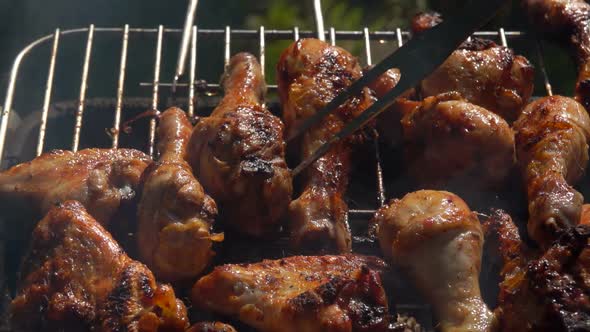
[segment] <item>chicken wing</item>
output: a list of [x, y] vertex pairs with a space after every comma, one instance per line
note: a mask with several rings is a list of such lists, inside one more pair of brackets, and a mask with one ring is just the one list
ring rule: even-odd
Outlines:
[[[346, 140], [335, 145], [322, 157], [309, 166], [303, 173], [302, 192], [289, 206], [289, 217], [292, 245], [296, 247], [310, 246], [317, 248], [347, 252], [351, 250], [351, 237], [347, 217], [348, 207], [343, 198], [347, 187], [350, 167], [351, 140]], [[290, 45], [282, 54], [277, 66], [279, 94], [283, 108], [283, 117], [288, 133], [294, 132], [304, 120], [309, 118], [323, 107], [341, 91], [361, 76], [361, 69], [356, 58], [343, 49], [315, 39], [302, 39]], [[366, 88], [361, 95], [352, 99], [324, 118], [321, 123], [307, 131], [293, 147], [300, 161], [308, 157], [320, 146], [342, 129], [345, 124], [365, 109], [374, 101]]]
[[157, 147], [160, 154], [160, 160], [149, 167], [144, 174], [142, 195], [138, 208], [137, 245], [142, 261], [148, 265], [161, 280], [180, 280], [198, 276], [208, 264], [213, 256], [212, 241], [222, 241], [223, 235], [211, 235], [211, 228], [218, 211], [212, 198], [205, 194], [203, 188], [193, 175], [189, 165], [185, 160], [188, 142], [191, 134], [192, 126], [183, 111], [177, 108], [170, 108], [161, 115], [157, 134], [158, 142]]
[[12, 328], [16, 331], [184, 331], [188, 325], [187, 313], [183, 303], [175, 297], [174, 292], [170, 286], [157, 284], [151, 272], [142, 264], [129, 258], [101, 225], [87, 213], [81, 203], [74, 201], [66, 201], [51, 208], [46, 216], [39, 222], [32, 235], [32, 243], [22, 269], [19, 289], [10, 306]]
[[[483, 107], [499, 115], [511, 124], [515, 120], [532, 95], [534, 82], [534, 68], [524, 56], [516, 55], [512, 49], [496, 45], [493, 41], [476, 38], [470, 40], [464, 43], [436, 70], [420, 83], [419, 89], [422, 97], [435, 96], [439, 94], [451, 91], [457, 91], [470, 102]], [[442, 19], [432, 13], [423, 13], [414, 18], [412, 26], [422, 31], [427, 29], [429, 24], [433, 26], [439, 23]]]
[[0, 201], [15, 201], [25, 202], [42, 214], [46, 213], [54, 204], [68, 200], [75, 200], [80, 201], [94, 218], [104, 225], [108, 224], [111, 219], [122, 206], [136, 198], [141, 175], [151, 161], [149, 157], [140, 151], [129, 149], [86, 149], [75, 153], [69, 151], [55, 150], [44, 154], [29, 162], [18, 165], [0, 173]]
[[215, 268], [212, 273], [201, 278], [193, 287], [192, 298], [194, 303], [204, 308], [227, 315], [235, 316], [245, 323], [262, 331], [384, 331], [389, 324], [388, 304], [378, 271], [385, 269], [385, 263], [376, 257], [365, 256], [345, 255], [346, 256], [296, 256], [272, 261], [268, 260], [253, 264], [224, 265]]
[[405, 195], [401, 200], [397, 199], [380, 209], [374, 217], [378, 227], [377, 234], [382, 251], [385, 257], [392, 259], [393, 263], [405, 270], [434, 308], [441, 331], [488, 331], [491, 325], [493, 316], [481, 298], [478, 278], [480, 272], [483, 241], [483, 233], [477, 217], [461, 198], [451, 193], [442, 191], [422, 190]]
[[456, 93], [449, 93], [433, 97], [428, 97], [405, 115], [402, 120], [404, 148], [410, 174], [424, 184], [435, 185], [455, 179], [476, 179], [487, 185], [495, 185], [502, 182], [508, 175], [514, 163], [514, 135], [507, 122], [497, 115], [481, 107], [472, 104], [463, 99]]
[[189, 160], [197, 176], [219, 205], [226, 224], [241, 232], [256, 236], [267, 234], [275, 230], [291, 199], [292, 187], [291, 175], [285, 161], [285, 144], [283, 138], [283, 125], [280, 120], [269, 112], [263, 104], [266, 88], [260, 65], [252, 54], [240, 53], [231, 58], [230, 63], [222, 80], [225, 96], [210, 117], [202, 119], [195, 127], [191, 138], [189, 150]]
[[500, 292], [498, 298], [498, 306], [495, 311], [497, 330], [509, 332], [534, 331], [590, 331], [590, 284], [588, 258], [590, 251], [590, 226], [582, 225], [567, 230], [540, 258], [522, 243], [517, 229], [510, 217], [502, 211], [494, 211], [489, 219], [484, 222], [484, 228], [487, 236], [495, 238], [499, 242], [498, 251], [504, 262], [501, 274]]
[[576, 101], [580, 102], [586, 109], [590, 109], [590, 5], [583, 0], [523, 0], [522, 2], [528, 15], [540, 30], [544, 33], [548, 33], [552, 34], [561, 41], [567, 41], [574, 52], [574, 57], [578, 66], [578, 76], [575, 91]]
[[560, 96], [540, 98], [528, 105], [515, 123], [517, 157], [527, 191], [529, 216], [528, 225], [529, 235], [542, 246], [547, 247], [557, 238], [560, 232], [578, 223], [583, 202], [583, 196], [572, 187], [585, 171], [588, 161], [588, 140], [590, 136], [590, 119], [584, 107], [572, 99]]

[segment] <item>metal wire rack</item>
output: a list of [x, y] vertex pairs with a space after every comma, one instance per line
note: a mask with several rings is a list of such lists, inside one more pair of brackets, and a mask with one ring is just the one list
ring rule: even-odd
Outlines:
[[[191, 30], [188, 81], [177, 83], [161, 81], [162, 46], [164, 38], [174, 34], [180, 34], [183, 30], [167, 28], [161, 25], [156, 28], [133, 28], [128, 25], [121, 27], [97, 27], [92, 24], [88, 27], [68, 30], [56, 29], [54, 33], [35, 40], [24, 48], [17, 56], [13, 65], [0, 119], [0, 160], [2, 160], [7, 139], [7, 129], [11, 113], [21, 62], [35, 48], [45, 43], [51, 43], [51, 52], [43, 102], [41, 110], [36, 152], [37, 156], [43, 153], [47, 128], [47, 119], [51, 104], [56, 66], [56, 59], [61, 43], [66, 42], [68, 37], [78, 34], [87, 34], [86, 43], [80, 80], [79, 95], [71, 146], [71, 151], [78, 151], [86, 102], [89, 73], [92, 65], [92, 53], [95, 34], [119, 34], [121, 38], [120, 60], [116, 96], [116, 105], [112, 115], [113, 119], [111, 131], [112, 148], [118, 148], [126, 84], [134, 83], [143, 86], [151, 87], [151, 109], [158, 109], [159, 95], [160, 89], [176, 86], [188, 88], [188, 111], [189, 116], [195, 115], [196, 99], [207, 98], [205, 94], [199, 95], [195, 88], [198, 76], [197, 61], [197, 42], [201, 37], [223, 38], [224, 43], [223, 62], [227, 65], [230, 57], [232, 40], [250, 40], [258, 42], [260, 62], [264, 70], [266, 42], [270, 40], [296, 40], [300, 38], [315, 37], [324, 40], [328, 37], [331, 44], [336, 45], [337, 41], [361, 40], [364, 45], [364, 59], [367, 66], [372, 64], [371, 41], [395, 41], [399, 48], [410, 35], [409, 31], [403, 31], [399, 28], [389, 31], [371, 31], [366, 27], [361, 30], [349, 31], [336, 30], [332, 27], [325, 30], [320, 1], [314, 0], [314, 8], [317, 31], [301, 31], [297, 26], [290, 30], [266, 29], [263, 25], [256, 30], [240, 29], [232, 29], [229, 25], [222, 29], [203, 29], [193, 26]], [[126, 70], [130, 34], [153, 34], [156, 42], [153, 70], [153, 80], [149, 82], [126, 82]], [[473, 36], [496, 38], [504, 46], [508, 46], [511, 39], [522, 37], [526, 34], [520, 31], [508, 31], [501, 28], [496, 31], [478, 31]], [[377, 206], [384, 205], [386, 195], [383, 183], [383, 169], [380, 161], [378, 144], [375, 148], [377, 164]], [[153, 157], [156, 123], [153, 117], [149, 124], [148, 153]], [[542, 61], [541, 45], [537, 43], [538, 57], [548, 95], [552, 94], [551, 86]], [[365, 216], [372, 214], [374, 210], [351, 210], [350, 213]], [[219, 88], [218, 84], [208, 83], [207, 88], [214, 89]], [[276, 89], [276, 83], [270, 82], [269, 89]]]
[[[86, 35], [76, 109], [74, 115], [73, 135], [71, 141], [71, 151], [77, 151], [80, 146], [80, 137], [83, 130], [83, 121], [88, 102], [86, 97], [89, 85], [89, 73], [100, 69], [93, 66], [92, 56], [95, 45], [94, 41], [97, 34], [109, 34], [120, 37], [120, 50], [112, 50], [120, 55], [115, 94], [115, 106], [111, 113], [112, 123], [109, 133], [112, 148], [117, 148], [121, 146], [120, 136], [125, 103], [138, 96], [125, 96], [125, 88], [132, 84], [151, 88], [150, 105], [151, 109], [157, 110], [160, 103], [161, 90], [183, 87], [175, 92], [185, 94], [188, 101], [187, 113], [191, 117], [197, 113], [203, 99], [208, 98], [207, 90], [217, 90], [220, 85], [208, 82], [203, 90], [201, 85], [197, 65], [197, 44], [201, 38], [211, 38], [223, 41], [223, 55], [224, 65], [228, 64], [232, 51], [232, 41], [241, 40], [251, 41], [257, 44], [259, 60], [264, 72], [267, 42], [277, 40], [297, 40], [301, 38], [313, 37], [323, 40], [328, 40], [333, 46], [342, 41], [360, 41], [363, 46], [362, 54], [358, 54], [368, 66], [373, 64], [372, 41], [391, 41], [399, 48], [410, 37], [410, 33], [399, 28], [386, 31], [372, 31], [366, 27], [359, 30], [347, 31], [337, 30], [332, 27], [325, 29], [320, 0], [314, 0], [314, 15], [316, 31], [301, 30], [296, 26], [289, 30], [268, 29], [262, 25], [257, 29], [234, 29], [227, 25], [224, 29], [206, 29], [192, 26], [188, 45], [188, 74], [184, 82], [177, 82], [177, 76], [161, 78], [163, 41], [167, 38], [176, 37], [182, 33], [182, 29], [167, 28], [161, 25], [156, 28], [137, 28], [126, 25], [122, 27], [98, 27], [92, 24], [88, 27], [66, 30], [56, 29], [53, 33], [40, 38], [27, 45], [15, 58], [0, 118], [0, 161], [5, 159], [5, 148], [10, 139], [7, 135], [9, 121], [14, 108], [15, 92], [23, 60], [35, 49], [44, 44], [50, 44], [50, 54], [43, 101], [39, 113], [34, 115], [40, 118], [36, 141], [35, 155], [39, 156], [45, 151], [46, 145], [48, 115], [53, 105], [60, 103], [51, 101], [55, 83], [56, 59], [63, 43], [67, 43], [69, 38], [76, 35]], [[144, 69], [151, 70], [153, 79], [149, 82], [142, 81], [130, 82], [126, 77], [131, 34], [142, 34], [155, 38], [155, 45], [153, 67]], [[376, 209], [385, 204], [387, 195], [384, 184], [384, 171], [377, 138], [374, 142], [375, 165], [369, 167], [374, 168], [376, 179], [366, 180], [375, 182], [374, 204], [369, 209], [349, 209], [349, 218], [354, 219], [367, 220], [372, 217]], [[505, 47], [519, 38], [530, 38], [523, 31], [511, 31], [501, 28], [496, 31], [478, 31], [473, 36], [492, 38]], [[547, 94], [552, 96], [552, 88], [543, 61], [542, 44], [535, 39], [536, 46], [535, 51]], [[151, 117], [147, 134], [147, 151], [153, 158], [154, 152], [156, 119]], [[270, 90], [276, 89], [276, 82], [267, 82]]]

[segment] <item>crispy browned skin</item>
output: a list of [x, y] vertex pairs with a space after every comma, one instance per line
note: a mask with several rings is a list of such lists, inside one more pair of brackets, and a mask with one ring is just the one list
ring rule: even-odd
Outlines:
[[499, 116], [483, 108], [470, 103], [463, 99], [455, 92], [427, 98], [415, 108], [407, 113], [402, 120], [404, 146], [409, 172], [422, 183], [430, 185], [437, 185], [456, 178], [472, 178], [486, 185], [493, 185], [502, 183], [510, 171], [514, 163], [514, 134], [506, 121]]
[[497, 323], [496, 330], [509, 332], [532, 331], [590, 331], [590, 279], [588, 275], [590, 246], [588, 241], [590, 237], [590, 226], [582, 225], [568, 229], [542, 256], [532, 252], [522, 243], [516, 227], [509, 216], [501, 211], [494, 211], [491, 216], [484, 224], [486, 235], [496, 238], [499, 243], [499, 253], [505, 262], [501, 274], [500, 292], [498, 298], [498, 306], [495, 312]]
[[529, 213], [528, 230], [530, 236], [542, 246], [548, 246], [564, 230], [577, 224], [580, 217], [583, 196], [572, 187], [584, 173], [588, 162], [588, 146], [587, 141], [590, 136], [590, 119], [584, 107], [572, 99], [560, 96], [540, 98], [528, 105], [515, 123], [517, 157], [527, 191], [529, 204], [528, 209]]
[[385, 266], [384, 262], [375, 257], [367, 256], [345, 255], [343, 256], [295, 256], [277, 260], [267, 260], [253, 264], [232, 264], [216, 267], [212, 273], [201, 278], [194, 286], [192, 292], [193, 302], [201, 307], [238, 318], [245, 323], [262, 331], [384, 331], [389, 323], [387, 300], [381, 284], [379, 273]]
[[408, 273], [422, 293], [433, 306], [438, 320], [438, 328], [442, 331], [488, 331], [492, 322], [492, 314], [481, 298], [479, 282], [483, 241], [483, 233], [478, 219], [462, 199], [451, 193], [443, 191], [422, 190], [405, 195], [401, 200], [397, 199], [380, 209], [374, 217], [378, 225], [378, 236], [383, 254]]
[[[350, 167], [351, 140], [344, 140], [334, 146], [322, 157], [308, 167], [303, 173], [302, 194], [289, 205], [289, 214], [292, 243], [294, 247], [310, 246], [345, 252], [351, 251], [351, 237], [347, 219], [348, 207], [343, 198], [347, 187]], [[302, 39], [290, 45], [282, 54], [277, 67], [279, 92], [283, 109], [283, 117], [288, 133], [295, 131], [305, 119], [310, 117], [322, 108], [341, 91], [361, 76], [361, 69], [356, 58], [343, 49], [315, 39]], [[308, 157], [326, 141], [343, 128], [345, 124], [365, 109], [372, 101], [367, 88], [360, 97], [351, 99], [300, 137], [294, 146], [299, 161]]]
[[151, 161], [148, 156], [139, 151], [131, 149], [86, 149], [75, 153], [69, 151], [55, 150], [44, 154], [29, 162], [18, 165], [0, 173], [0, 200], [15, 200], [27, 202], [40, 213], [44, 214], [56, 203], [68, 200], [76, 200], [81, 202], [96, 219], [105, 226], [122, 205], [132, 200], [138, 195], [137, 190], [140, 183], [141, 174]]
[[[419, 87], [421, 96], [425, 97], [432, 96], [451, 91], [457, 91], [470, 102], [483, 107], [501, 116], [510, 123], [517, 119], [522, 109], [527, 103], [533, 92], [534, 76], [534, 68], [524, 56], [516, 55], [512, 49], [496, 45], [493, 41], [476, 38], [470, 40], [464, 43], [435, 71], [422, 81]], [[418, 29], [425, 30], [441, 22], [442, 18], [432, 13], [419, 14], [414, 20], [412, 27], [419, 25]]]
[[220, 206], [220, 210], [228, 225], [241, 232], [257, 236], [267, 234], [275, 230], [291, 199], [292, 189], [292, 178], [285, 161], [285, 144], [283, 138], [283, 125], [280, 120], [269, 112], [263, 104], [266, 87], [259, 63], [253, 55], [246, 53], [240, 53], [232, 57], [222, 81], [225, 93], [224, 98], [210, 116], [201, 120], [195, 127], [191, 139], [189, 150], [189, 160], [198, 177], [207, 191], [211, 194]]
[[583, 0], [523, 0], [522, 2], [529, 16], [541, 32], [553, 34], [555, 38], [562, 42], [568, 42], [574, 53], [574, 57], [578, 66], [578, 76], [575, 91], [576, 100], [588, 109], [590, 108], [590, 5]]
[[103, 227], [87, 213], [81, 203], [74, 201], [67, 201], [51, 208], [47, 215], [39, 222], [32, 235], [32, 242], [21, 272], [21, 279], [17, 295], [10, 305], [11, 322], [14, 330], [19, 331], [183, 331], [188, 325], [186, 309], [181, 301], [176, 298], [171, 286], [157, 284], [153, 275], [144, 265], [129, 258]]
[[219, 322], [200, 322], [196, 324], [195, 324], [189, 328], [186, 332], [236, 332], [235, 327], [234, 329], [231, 325]]
[[203, 188], [193, 175], [189, 165], [185, 160], [188, 142], [192, 131], [192, 126], [183, 111], [177, 108], [170, 108], [161, 115], [157, 133], [157, 147], [161, 158], [145, 171], [142, 195], [138, 208], [137, 244], [142, 261], [150, 267], [159, 279], [170, 280], [186, 279], [198, 276], [210, 261], [214, 253], [211, 249], [212, 240], [220, 241], [224, 236], [211, 234], [212, 225], [217, 213], [216, 205], [212, 198], [205, 194]]

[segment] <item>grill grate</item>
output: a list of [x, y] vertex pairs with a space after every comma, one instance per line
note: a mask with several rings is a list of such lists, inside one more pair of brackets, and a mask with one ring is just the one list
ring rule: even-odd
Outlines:
[[[363, 57], [367, 65], [373, 65], [372, 41], [393, 41], [398, 48], [410, 37], [410, 33], [399, 28], [386, 31], [371, 31], [366, 27], [360, 30], [349, 31], [337, 30], [332, 27], [325, 29], [320, 0], [314, 0], [314, 15], [317, 31], [301, 30], [296, 26], [289, 30], [266, 29], [263, 25], [257, 29], [232, 29], [229, 25], [222, 29], [202, 29], [192, 25], [188, 42], [188, 77], [186, 82], [177, 82], [179, 69], [168, 81], [161, 81], [162, 47], [165, 38], [178, 37], [184, 30], [167, 28], [161, 25], [156, 28], [133, 28], [128, 25], [119, 28], [90, 26], [85, 28], [65, 30], [56, 29], [54, 33], [35, 40], [27, 46], [19, 53], [14, 61], [0, 119], [0, 161], [6, 159], [5, 148], [7, 141], [7, 131], [22, 61], [36, 48], [44, 44], [51, 44], [48, 71], [42, 107], [39, 115], [40, 121], [35, 152], [37, 156], [43, 153], [46, 143], [48, 115], [52, 104], [52, 94], [56, 69], [56, 59], [61, 46], [72, 36], [86, 34], [86, 40], [84, 58], [80, 80], [80, 88], [75, 113], [74, 133], [71, 142], [71, 149], [76, 152], [79, 147], [85, 108], [90, 105], [86, 97], [89, 72], [97, 70], [92, 64], [93, 41], [96, 34], [112, 34], [120, 36], [121, 42], [119, 68], [112, 124], [109, 133], [112, 148], [120, 147], [121, 120], [125, 103], [138, 98], [125, 96], [125, 85], [132, 83], [145, 87], [151, 88], [150, 104], [153, 111], [158, 109], [160, 93], [162, 89], [175, 90], [178, 86], [185, 89], [176, 91], [177, 95], [186, 90], [188, 102], [187, 114], [192, 117], [197, 113], [197, 100], [209, 96], [208, 91], [219, 90], [219, 84], [207, 83], [204, 87], [198, 79], [197, 56], [197, 44], [200, 38], [209, 38], [223, 41], [223, 63], [227, 67], [231, 54], [231, 40], [244, 40], [258, 43], [259, 59], [264, 75], [266, 45], [268, 41], [283, 40], [288, 41], [311, 37], [327, 40], [333, 45], [341, 41], [361, 41], [363, 45]], [[126, 78], [130, 35], [153, 35], [155, 44], [152, 82], [127, 82]], [[366, 221], [372, 217], [376, 209], [385, 204], [387, 195], [384, 184], [383, 168], [376, 131], [373, 131], [375, 163], [374, 167], [376, 178], [371, 180], [376, 184], [374, 207], [365, 209], [349, 209], [349, 218]], [[504, 46], [518, 38], [533, 37], [521, 31], [509, 31], [501, 28], [496, 31], [477, 31], [474, 36], [494, 38]], [[543, 61], [543, 47], [540, 41], [535, 39], [535, 51], [547, 94], [552, 96], [552, 88]], [[153, 158], [154, 152], [156, 121], [153, 116], [149, 122], [147, 151]], [[269, 90], [277, 90], [276, 82], [267, 82]], [[179, 55], [179, 66], [184, 66], [184, 56]], [[404, 308], [402, 303], [397, 309]]]
[[[347, 31], [336, 30], [332, 27], [325, 31], [320, 0], [314, 0], [314, 16], [317, 29], [313, 31], [302, 31], [296, 26], [290, 30], [265, 29], [262, 25], [258, 30], [246, 29], [231, 29], [230, 25], [222, 29], [200, 29], [194, 25], [190, 31], [190, 65], [188, 82], [160, 82], [160, 70], [162, 59], [162, 46], [165, 36], [182, 33], [184, 30], [167, 28], [161, 25], [156, 28], [130, 28], [129, 24], [121, 28], [103, 27], [95, 27], [92, 23], [89, 27], [66, 30], [56, 29], [54, 33], [35, 40], [23, 49], [17, 56], [13, 64], [0, 121], [0, 160], [4, 160], [4, 150], [6, 143], [7, 129], [21, 63], [32, 50], [45, 43], [52, 43], [47, 79], [41, 114], [36, 150], [37, 156], [43, 153], [47, 128], [47, 119], [51, 103], [57, 54], [61, 43], [66, 36], [87, 33], [84, 59], [80, 81], [80, 85], [71, 150], [78, 151], [86, 101], [88, 75], [92, 62], [91, 56], [95, 34], [121, 34], [120, 62], [113, 123], [110, 133], [113, 148], [119, 147], [119, 143], [126, 77], [128, 46], [130, 34], [154, 34], [156, 39], [155, 57], [152, 82], [139, 82], [140, 86], [152, 88], [151, 103], [152, 110], [158, 109], [159, 95], [160, 88], [174, 89], [178, 87], [188, 88], [188, 115], [192, 117], [196, 113], [197, 53], [197, 42], [199, 37], [224, 39], [224, 63], [227, 67], [231, 54], [231, 38], [242, 40], [257, 40], [259, 45], [259, 58], [264, 75], [265, 61], [265, 46], [267, 40], [296, 40], [300, 38], [313, 37], [325, 40], [327, 35], [331, 44], [336, 46], [336, 40], [349, 41], [362, 40], [364, 45], [364, 58], [367, 65], [372, 65], [371, 41], [396, 41], [398, 47], [402, 46], [405, 38], [409, 37], [410, 33], [399, 28], [387, 31], [371, 31], [366, 27], [361, 30]], [[526, 36], [523, 31], [509, 31], [501, 28], [496, 31], [476, 31], [473, 36], [497, 38], [503, 46], [508, 46], [508, 39]], [[377, 198], [376, 203], [380, 206], [384, 204], [386, 195], [383, 183], [383, 171], [378, 145], [375, 139]], [[552, 88], [543, 62], [542, 43], [536, 39], [536, 51], [547, 94], [552, 96]], [[152, 116], [149, 124], [148, 143], [148, 154], [153, 157], [154, 152], [156, 121]], [[365, 217], [373, 213], [375, 209], [361, 210], [352, 209], [349, 214]], [[219, 89], [219, 84], [207, 83], [207, 89]], [[268, 85], [269, 90], [274, 90], [278, 87], [274, 82]], [[186, 15], [194, 11], [191, 4]], [[184, 59], [178, 62], [183, 63]]]

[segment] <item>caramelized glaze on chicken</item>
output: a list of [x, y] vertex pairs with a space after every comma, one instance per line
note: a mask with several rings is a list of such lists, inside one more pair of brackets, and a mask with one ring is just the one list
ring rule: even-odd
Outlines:
[[498, 298], [498, 306], [495, 312], [497, 323], [497, 330], [509, 332], [534, 331], [590, 331], [590, 282], [588, 253], [590, 253], [590, 226], [582, 225], [569, 229], [539, 257], [523, 244], [517, 229], [510, 217], [505, 212], [496, 210], [484, 224], [486, 235], [497, 239], [499, 253], [504, 262], [501, 274], [500, 292]]
[[520, 118], [515, 123], [517, 158], [527, 190], [529, 215], [528, 228], [529, 235], [542, 246], [548, 246], [564, 230], [577, 224], [580, 216], [583, 199], [582, 195], [572, 187], [583, 174], [588, 162], [588, 139], [590, 135], [590, 119], [584, 107], [572, 99], [559, 96], [551, 96], [534, 101], [525, 108]]
[[408, 163], [408, 170], [414, 177], [424, 184], [437, 185], [448, 180], [457, 178], [468, 179], [476, 179], [488, 185], [500, 184], [509, 173], [514, 163], [514, 135], [508, 124], [499, 116], [483, 108], [470, 103], [463, 99], [456, 93], [451, 93], [427, 98], [420, 103], [415, 103], [416, 107], [405, 115], [402, 120], [405, 155]]
[[578, 76], [575, 90], [576, 100], [588, 109], [590, 108], [590, 5], [583, 0], [522, 0], [523, 4], [529, 16], [539, 29], [546, 33], [552, 33], [555, 37], [561, 41], [568, 41], [574, 52], [574, 57], [578, 66]]
[[283, 138], [283, 125], [280, 120], [269, 112], [264, 105], [264, 96], [266, 88], [260, 65], [252, 54], [240, 53], [232, 57], [222, 80], [225, 96], [210, 117], [202, 119], [195, 127], [191, 139], [189, 151], [189, 159], [193, 169], [205, 188], [218, 203], [227, 225], [243, 233], [258, 236], [270, 233], [275, 230], [291, 199], [292, 187], [291, 175], [285, 161], [285, 144]]
[[478, 219], [462, 199], [451, 193], [442, 191], [422, 190], [405, 195], [401, 200], [397, 199], [380, 209], [374, 217], [378, 227], [378, 238], [383, 254], [408, 273], [419, 289], [433, 306], [438, 320], [438, 326], [441, 331], [488, 331], [494, 318], [480, 296], [479, 278], [483, 241], [483, 234]]
[[268, 260], [253, 264], [232, 264], [216, 267], [212, 273], [201, 278], [194, 286], [192, 292], [192, 301], [201, 307], [220, 313], [233, 316], [253, 327], [262, 331], [385, 331], [389, 324], [387, 299], [381, 283], [379, 272], [386, 266], [379, 258], [367, 256], [344, 255], [346, 256], [296, 256], [272, 261]]
[[[347, 219], [348, 207], [343, 198], [347, 187], [350, 168], [351, 140], [345, 140], [335, 145], [322, 157], [309, 166], [303, 173], [302, 191], [299, 197], [289, 205], [289, 214], [292, 243], [294, 247], [309, 246], [332, 249], [334, 248], [339, 252], [351, 251], [351, 237]], [[346, 87], [361, 76], [361, 69], [356, 58], [343, 49], [315, 39], [302, 39], [290, 45], [282, 54], [278, 64], [278, 85], [283, 111], [283, 117], [288, 133], [294, 132], [304, 120], [310, 117], [322, 108]], [[353, 98], [302, 135], [294, 147], [299, 161], [304, 160], [331, 137], [342, 129], [345, 124], [365, 109], [372, 101], [367, 88], [360, 97]]]
[[151, 161], [148, 156], [139, 151], [130, 149], [87, 149], [74, 153], [69, 151], [55, 150], [44, 154], [29, 162], [18, 165], [0, 173], [0, 201], [14, 200], [25, 202], [42, 214], [46, 213], [54, 204], [68, 200], [76, 200], [81, 202], [96, 219], [104, 225], [108, 224], [111, 219], [122, 206], [131, 201], [138, 195], [137, 190], [140, 183], [141, 174]]
[[86, 212], [81, 203], [74, 201], [66, 201], [51, 208], [46, 216], [39, 222], [32, 235], [32, 243], [23, 265], [19, 289], [10, 306], [12, 328], [16, 331], [183, 331], [189, 325], [185, 307], [175, 296], [171, 286], [157, 284], [151, 272], [142, 264], [129, 258], [101, 225]]
[[157, 146], [160, 156], [159, 161], [151, 165], [145, 172], [142, 195], [138, 208], [137, 244], [142, 261], [148, 265], [159, 278], [167, 280], [179, 280], [198, 276], [210, 261], [213, 255], [212, 240], [221, 241], [224, 235], [211, 235], [211, 228], [218, 209], [212, 198], [205, 194], [203, 188], [193, 175], [189, 165], [185, 160], [192, 127], [184, 112], [177, 108], [170, 108], [161, 115], [157, 135]]
[[[499, 115], [511, 124], [516, 119], [522, 109], [527, 103], [533, 92], [534, 76], [534, 68], [524, 56], [516, 55], [512, 49], [497, 45], [492, 41], [477, 38], [473, 38], [469, 41], [465, 42], [435, 71], [422, 81], [419, 87], [422, 97], [435, 96], [439, 94], [451, 91], [459, 92], [467, 101], [487, 109]], [[426, 24], [436, 25], [441, 21], [441, 17], [429, 18], [433, 13], [423, 13], [414, 19], [413, 27], [418, 25], [422, 32], [428, 28]]]

